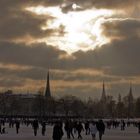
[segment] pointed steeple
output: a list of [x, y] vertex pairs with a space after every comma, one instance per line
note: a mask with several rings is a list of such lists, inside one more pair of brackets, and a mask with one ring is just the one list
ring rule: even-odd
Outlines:
[[106, 101], [106, 94], [104, 80], [103, 83], [102, 94], [101, 99], [102, 101]]
[[129, 94], [132, 94], [132, 84], [130, 82], [130, 87]]
[[47, 80], [45, 92], [45, 97], [48, 97], [46, 98], [51, 97], [50, 85], [49, 72], [48, 70], [47, 79]]
[[133, 96], [132, 89], [132, 84], [130, 83], [129, 96], [130, 99], [133, 100]]
[[130, 82], [130, 87], [128, 95], [128, 110], [127, 111], [128, 115], [127, 113], [128, 117], [128, 118], [133, 117], [134, 113], [134, 99], [132, 91], [132, 84]]

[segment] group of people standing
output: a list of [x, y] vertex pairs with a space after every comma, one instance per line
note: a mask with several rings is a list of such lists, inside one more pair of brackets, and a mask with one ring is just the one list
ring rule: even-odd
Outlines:
[[[18, 120], [14, 120], [16, 121], [9, 121], [9, 128], [13, 128], [15, 125], [17, 135], [19, 133], [20, 125], [20, 121]], [[0, 122], [0, 132], [1, 134], [5, 134], [9, 132], [6, 131], [5, 123], [7, 122], [3, 120], [1, 121]]]
[[16, 133], [18, 134], [20, 129], [20, 126], [23, 125], [30, 126], [32, 127], [34, 136], [37, 136], [39, 128], [41, 127], [41, 130], [42, 136], [45, 136], [46, 129], [46, 125], [52, 125], [53, 127], [52, 139], [55, 140], [61, 140], [63, 137], [65, 133], [68, 140], [69, 139], [73, 138], [72, 139], [76, 138], [80, 139], [84, 138], [82, 136], [84, 132], [86, 136], [87, 135], [91, 135], [92, 140], [95, 140], [97, 133], [99, 134], [99, 140], [102, 140], [102, 136], [103, 136], [105, 132], [105, 128], [109, 129], [114, 128], [112, 129], [120, 128], [120, 130], [124, 131], [125, 129], [131, 125], [138, 128], [138, 133], [140, 133], [140, 120], [139, 122], [135, 121], [114, 120], [108, 120], [103, 122], [103, 120], [94, 121], [92, 120], [88, 121], [84, 120], [83, 121], [71, 119], [67, 120], [58, 120], [60, 121], [54, 120], [47, 120], [41, 119], [43, 120], [36, 119], [32, 120], [8, 119], [2, 119], [4, 120], [0, 120], [0, 133], [3, 134], [7, 134], [6, 126], [8, 126], [4, 124], [9, 124], [9, 128], [15, 128]]
[[[31, 124], [34, 131], [34, 136], [37, 136], [37, 132], [39, 128], [39, 121], [38, 120], [34, 120]], [[42, 127], [41, 130], [42, 136], [45, 136], [46, 128], [46, 122], [45, 121], [41, 121], [40, 123]]]
[[89, 126], [90, 133], [89, 134], [91, 133], [92, 139], [93, 140], [95, 140], [96, 136], [96, 133], [99, 132], [99, 140], [102, 140], [102, 136], [104, 135], [105, 129], [105, 125], [102, 120], [97, 121], [99, 122], [92, 121]]
[[[105, 131], [105, 125], [102, 120], [100, 120], [97, 122], [94, 121], [82, 123], [82, 122], [73, 121], [69, 120], [64, 123], [64, 129], [66, 133], [67, 137], [67, 139], [73, 138], [74, 140], [75, 136], [73, 135], [77, 134], [77, 138], [79, 139], [83, 139], [82, 138], [81, 132], [85, 130], [85, 134], [87, 135], [91, 134], [92, 138], [92, 140], [95, 140], [96, 134], [98, 131], [99, 133], [99, 140], [102, 140], [102, 137]], [[57, 121], [54, 126], [53, 131], [53, 140], [61, 140], [64, 134], [63, 129], [63, 123], [61, 121]], [[84, 123], [84, 127], [83, 125]]]
[[91, 134], [92, 138], [92, 140], [94, 140], [96, 136], [96, 133], [99, 132], [99, 139], [101, 140], [105, 130], [105, 125], [102, 120], [97, 121], [99, 122], [91, 121], [85, 121], [69, 120], [57, 121], [53, 121], [47, 122], [49, 121], [35, 119], [33, 120], [25, 120], [23, 121], [15, 119], [5, 119], [0, 121], [0, 132], [1, 134], [5, 134], [8, 133], [5, 124], [9, 124], [9, 128], [15, 128], [16, 133], [18, 134], [20, 129], [20, 126], [23, 125], [30, 126], [32, 127], [34, 136], [37, 136], [39, 128], [41, 125], [41, 130], [42, 136], [45, 136], [46, 129], [46, 125], [49, 124], [49, 125], [53, 125], [53, 129], [52, 138], [54, 140], [61, 140], [65, 132], [67, 139], [69, 139], [77, 137], [78, 139], [82, 139], [83, 138], [81, 133], [83, 132], [81, 131], [85, 131], [85, 135], [87, 135]]

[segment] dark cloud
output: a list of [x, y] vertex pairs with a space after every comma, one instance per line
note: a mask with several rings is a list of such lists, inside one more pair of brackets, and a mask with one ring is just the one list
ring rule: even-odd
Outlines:
[[104, 29], [103, 34], [106, 36], [111, 39], [121, 39], [121, 40], [130, 38], [139, 37], [140, 37], [140, 20], [138, 19], [131, 18], [127, 18], [125, 19], [109, 19], [105, 21], [102, 25], [103, 31]]
[[37, 80], [41, 80], [45, 79], [47, 74], [47, 70], [39, 68], [34, 68], [20, 69], [20, 65], [19, 68], [14, 69], [6, 68], [0, 68], [0, 76], [2, 77], [6, 76], [4, 77], [8, 77], [6, 78], [13, 76], [11, 77], [15, 77], [21, 79], [26, 79]]
[[[100, 82], [104, 80], [107, 82], [112, 81], [119, 81], [120, 79], [120, 77], [111, 76], [102, 74], [95, 73], [93, 69], [92, 69], [88, 71], [90, 72], [91, 73], [85, 72], [84, 73], [72, 71], [66, 70], [59, 70], [59, 72], [55, 71], [56, 70], [51, 70], [50, 75], [51, 75], [51, 79], [56, 80], [61, 80], [70, 82], [74, 81], [91, 82]], [[12, 75], [13, 77], [17, 77], [25, 79], [38, 80], [46, 80], [48, 70], [44, 68], [34, 67], [29, 68], [25, 69], [20, 69], [20, 65], [19, 68], [15, 69], [0, 68], [0, 74], [2, 78], [4, 75], [8, 77]], [[93, 75], [92, 72], [94, 73]], [[84, 69], [83, 71], [85, 71]]]
[[75, 62], [75, 66], [79, 67], [80, 68], [94, 68], [102, 70], [109, 74], [120, 75], [124, 76], [129, 75], [133, 76], [134, 75], [140, 75], [139, 68], [140, 70], [140, 65], [138, 60], [140, 59], [139, 56], [140, 49], [139, 44], [140, 46], [140, 42], [139, 38], [129, 38], [127, 39], [119, 41], [117, 39], [109, 44], [105, 45], [100, 48], [98, 48], [93, 51], [89, 51], [85, 53], [83, 52], [78, 52], [74, 54], [76, 58]]
[[46, 20], [46, 18], [41, 18], [32, 14], [31, 14], [24, 12], [19, 14], [18, 14], [14, 17], [10, 16], [10, 17], [0, 22], [0, 36], [1, 40], [8, 40], [21, 39], [27, 36], [28, 38], [28, 36], [34, 39], [35, 38], [41, 38], [46, 37], [52, 34], [53, 34], [54, 31], [50, 29], [46, 30], [41, 30], [41, 26], [45, 24]]
[[103, 34], [107, 37], [111, 39], [111, 42], [100, 47], [92, 51], [84, 52], [80, 51], [73, 54], [75, 56], [75, 60], [74, 62], [76, 67], [83, 68], [92, 68], [101, 69], [110, 74], [126, 76], [128, 75], [130, 76], [139, 75], [140, 73], [139, 71], [140, 67], [139, 61], [140, 43], [140, 23], [139, 19], [119, 19], [115, 20], [111, 19], [110, 20], [106, 20], [106, 22], [102, 24], [103, 30]]
[[73, 54], [73, 57], [63, 58], [62, 60], [61, 56], [67, 55], [67, 53], [51, 46], [49, 46], [43, 43], [33, 44], [31, 45], [19, 44], [4, 42], [0, 42], [0, 61], [1, 63], [10, 64], [15, 64], [29, 66], [46, 68], [66, 70], [83, 69], [98, 69], [103, 71], [107, 73], [107, 74], [124, 76], [128, 75], [133, 76], [138, 75], [140, 74], [139, 69], [140, 69], [140, 65], [138, 60], [140, 59], [139, 55], [140, 49], [139, 44], [140, 46], [140, 41], [138, 37], [137, 38], [132, 36], [133, 37], [126, 38], [122, 40], [114, 40], [110, 43], [94, 50], [92, 51], [84, 52], [80, 51]]
[[62, 8], [64, 12], [72, 11], [73, 9], [71, 7], [72, 4], [75, 3], [79, 6], [81, 7], [77, 9], [79, 10], [83, 10], [93, 8], [98, 8], [96, 9], [100, 8], [109, 9], [115, 9], [113, 10], [118, 9], [116, 10], [120, 9], [125, 11], [129, 11], [130, 9], [135, 10], [136, 7], [138, 7], [136, 6], [140, 4], [140, 1], [136, 0], [123, 0], [125, 1], [119, 0], [85, 0], [87, 1], [83, 0], [69, 0], [65, 1], [65, 4], [68, 4]]
[[46, 45], [45, 43], [41, 43], [28, 45], [16, 43], [2, 42], [0, 42], [0, 62], [7, 64], [11, 64], [9, 63], [21, 65], [34, 66], [49, 68], [56, 68], [61, 66], [61, 62], [59, 57], [62, 55], [66, 55], [66, 52], [62, 51], [51, 46]]
[[62, 2], [63, 1], [58, 0], [54, 0], [53, 2], [49, 0], [43, 1], [44, 0], [39, 1], [35, 1], [31, 0], [32, 1], [27, 0], [23, 1], [13, 0], [15, 1], [7, 0], [1, 0], [0, 3], [0, 7], [1, 11], [0, 14], [0, 18], [2, 19], [0, 23], [0, 40], [11, 40], [22, 39], [26, 37], [29, 37], [34, 39], [38, 39], [52, 35], [56, 34], [57, 32], [59, 36], [60, 35], [62, 34], [62, 28], [58, 29], [49, 29], [43, 30], [40, 28], [44, 25], [46, 25], [46, 22], [49, 20], [53, 20], [54, 17], [52, 17], [49, 15], [39, 16], [33, 13], [27, 11], [24, 9], [30, 6], [37, 6], [41, 4], [45, 4], [48, 6], [50, 6], [58, 4]]
[[[23, 1], [13, 0], [14, 1], [8, 0], [1, 0], [0, 3], [0, 7], [1, 11], [0, 14], [0, 18], [2, 19], [0, 23], [0, 39], [3, 40], [9, 40], [22, 39], [26, 37], [29, 37], [34, 39], [38, 39], [49, 36], [53, 36], [57, 34], [58, 35], [64, 35], [65, 31], [61, 29], [63, 28], [57, 29], [51, 29], [41, 30], [41, 26], [46, 24], [47, 19], [48, 20], [53, 20], [51, 19], [55, 17], [47, 16], [38, 16], [30, 12], [25, 11], [25, 8], [31, 6], [37, 6], [42, 5], [47, 7], [50, 6], [58, 6], [62, 7], [62, 11], [66, 12], [70, 10], [70, 11], [74, 9], [72, 9], [72, 4], [75, 3], [79, 5], [81, 5], [79, 10], [84, 10], [93, 6], [93, 7], [100, 8], [111, 8], [115, 9], [119, 7], [122, 8], [124, 5], [127, 9], [130, 5], [130, 7], [137, 5], [138, 1], [136, 0], [132, 1], [132, 0], [123, 1], [119, 0], [113, 1], [115, 0], [106, 0], [108, 1], [100, 0], [86, 0], [88, 1], [82, 0], [70, 0], [66, 1], [60, 0], [38, 0], [40, 1], [34, 0], [27, 0]], [[61, 6], [64, 5], [65, 3], [65, 6]]]
[[[109, 19], [111, 20], [106, 20], [102, 25], [104, 31], [103, 32], [107, 37], [112, 38], [111, 42], [103, 46], [92, 51], [84, 52], [80, 51], [73, 54], [74, 59], [70, 57], [61, 59], [61, 56], [66, 55], [67, 55], [66, 52], [56, 49], [43, 43], [29, 45], [12, 43], [4, 42], [0, 42], [0, 59], [1, 63], [5, 63], [9, 64], [11, 63], [21, 65], [26, 65], [36, 67], [48, 68], [57, 69], [83, 69], [85, 68], [98, 69], [102, 70], [108, 74], [114, 75], [127, 76], [127, 75], [131, 76], [140, 75], [139, 69], [140, 69], [139, 59], [140, 46], [139, 48], [140, 42], [140, 36], [139, 32], [140, 28], [140, 21], [135, 19], [130, 18], [132, 19], [123, 19], [125, 20], [119, 19], [115, 20]], [[81, 78], [77, 76], [76, 76], [72, 79], [76, 79]], [[66, 77], [65, 80], [69, 79], [70, 81], [70, 77]]]
[[25, 85], [26, 81], [25, 79], [22, 79], [10, 76], [9, 77], [5, 76], [3, 76], [0, 80], [0, 88], [10, 89], [11, 88], [16, 87], [20, 88], [19, 87], [21, 88]]
[[22, 80], [17, 79], [17, 81], [14, 77], [14, 80], [12, 79], [7, 80], [6, 78], [1, 80], [0, 81], [0, 87], [3, 88], [7, 89], [6, 88], [8, 89], [9, 87], [9, 89], [15, 87], [17, 87], [20, 88], [18, 87], [22, 88], [24, 86], [25, 82], [26, 81]]
[[[62, 84], [59, 84], [59, 89], [55, 88], [53, 92], [54, 95], [59, 96], [70, 94], [83, 97], [83, 95], [94, 97], [99, 97], [101, 93], [102, 87], [102, 81], [105, 79], [107, 87], [109, 82], [109, 88], [107, 88], [107, 93], [112, 95], [116, 97], [118, 93], [125, 95], [127, 94], [128, 86], [130, 81], [134, 81], [136, 80], [130, 77], [136, 76], [139, 77], [140, 75], [139, 71], [140, 67], [138, 62], [139, 58], [139, 45], [130, 46], [134, 44], [133, 41], [137, 44], [140, 41], [137, 39], [133, 39], [125, 45], [123, 41], [118, 42], [118, 41], [112, 43], [102, 47], [93, 51], [75, 53], [74, 55], [76, 59], [69, 59], [71, 58], [64, 59], [60, 59], [59, 56], [65, 54], [65, 52], [56, 49], [52, 47], [47, 46], [44, 44], [33, 45], [28, 47], [20, 44], [11, 44], [5, 43], [1, 44], [0, 49], [0, 53], [1, 51], [0, 57], [1, 63], [9, 64], [14, 63], [23, 66], [33, 66], [26, 69], [20, 70], [22, 69], [17, 69], [11, 70], [7, 68], [0, 68], [0, 75], [2, 79], [1, 82], [1, 87], [7, 87], [11, 88], [17, 85], [21, 87], [28, 83], [25, 79], [30, 79], [34, 81], [43, 80], [46, 78], [47, 69], [52, 68], [51, 73], [50, 71], [51, 77], [51, 82], [54, 81], [59, 82], [59, 80], [63, 81]], [[97, 74], [93, 75], [89, 74], [94, 70], [103, 70], [104, 75]], [[74, 71], [82, 68], [83, 70], [91, 68], [90, 73], [86, 72], [83, 73]], [[135, 95], [137, 95], [139, 90], [138, 86], [136, 86]], [[74, 85], [75, 81], [79, 81], [79, 85]], [[101, 83], [100, 87], [96, 87], [96, 83]], [[59, 72], [55, 72], [55, 68], [59, 70]], [[65, 84], [67, 82], [70, 84]], [[135, 89], [135, 83], [134, 86]]]

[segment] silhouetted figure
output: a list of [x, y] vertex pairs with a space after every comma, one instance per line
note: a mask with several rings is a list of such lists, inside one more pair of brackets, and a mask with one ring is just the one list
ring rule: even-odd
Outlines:
[[32, 125], [33, 127], [34, 132], [34, 136], [38, 135], [37, 134], [37, 131], [39, 127], [38, 120], [34, 120]]
[[137, 125], [138, 127], [138, 132], [140, 135], [140, 123], [139, 121]]
[[77, 126], [77, 121], [74, 121], [73, 124], [74, 133], [76, 133], [77, 129], [76, 130]]
[[70, 121], [70, 137], [71, 135], [74, 140], [73, 130], [74, 128], [74, 122]]
[[9, 121], [9, 128], [13, 128], [14, 126], [14, 122], [11, 118]]
[[70, 133], [69, 126], [69, 122], [67, 121], [66, 120], [64, 128], [66, 132], [67, 138], [68, 139], [70, 139]]
[[2, 130], [1, 134], [5, 134], [6, 133], [5, 128], [4, 126], [2, 129]]
[[65, 128], [64, 126], [67, 136], [67, 138], [70, 139], [72, 135], [72, 138], [74, 138], [73, 132], [73, 128], [74, 126], [72, 122], [73, 121], [66, 121], [65, 126]]
[[125, 130], [125, 123], [123, 119], [121, 122], [121, 130]]
[[11, 118], [9, 121], [9, 128], [13, 128], [14, 126], [15, 120], [14, 122]]
[[44, 122], [42, 122], [41, 126], [42, 124], [42, 135], [45, 136], [46, 127], [46, 123]]
[[102, 136], [103, 136], [105, 130], [105, 126], [102, 120], [99, 120], [97, 124], [97, 129], [99, 132], [99, 140], [102, 140]]
[[89, 126], [90, 128], [90, 132], [92, 136], [92, 140], [95, 140], [97, 131], [96, 123], [93, 121], [92, 121]]
[[17, 121], [15, 122], [16, 126], [16, 133], [18, 134], [19, 133], [20, 123], [21, 122]]
[[90, 134], [89, 122], [87, 122], [89, 121], [85, 122], [85, 125], [86, 135]]
[[81, 132], [83, 129], [84, 131], [82, 123], [80, 121], [77, 125], [78, 138], [78, 139], [82, 139]]
[[2, 129], [1, 124], [0, 122], [0, 133], [2, 133]]
[[5, 125], [5, 120], [2, 120], [1, 122], [4, 127]]
[[52, 135], [53, 139], [54, 140], [61, 140], [63, 135], [62, 124], [60, 122], [56, 122], [55, 126], [54, 124], [53, 133], [53, 137]]

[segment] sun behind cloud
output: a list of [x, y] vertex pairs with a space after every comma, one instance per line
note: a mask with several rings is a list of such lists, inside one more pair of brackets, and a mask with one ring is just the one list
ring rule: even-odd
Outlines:
[[[79, 50], [86, 51], [93, 49], [98, 45], [99, 46], [108, 42], [109, 40], [102, 35], [102, 33], [101, 24], [104, 19], [104, 18], [109, 17], [113, 15], [113, 11], [110, 10], [100, 9], [101, 10], [93, 9], [81, 11], [76, 11], [74, 10], [78, 7], [76, 4], [73, 4], [72, 7], [73, 10], [69, 12], [65, 13], [63, 13], [61, 7], [43, 7], [45, 6], [29, 7], [25, 9], [29, 11], [33, 12], [38, 15], [49, 15], [53, 17], [53, 19], [49, 20], [46, 21], [46, 26], [45, 24], [42, 28], [41, 26], [42, 30], [51, 29], [56, 30], [56, 33], [54, 35], [44, 38], [38, 41], [44, 41], [48, 44], [57, 46], [62, 50], [64, 50], [68, 52], [68, 53], [72, 53]], [[65, 33], [61, 35], [60, 31], [61, 32]], [[59, 32], [58, 34], [57, 32], [58, 30]]]

